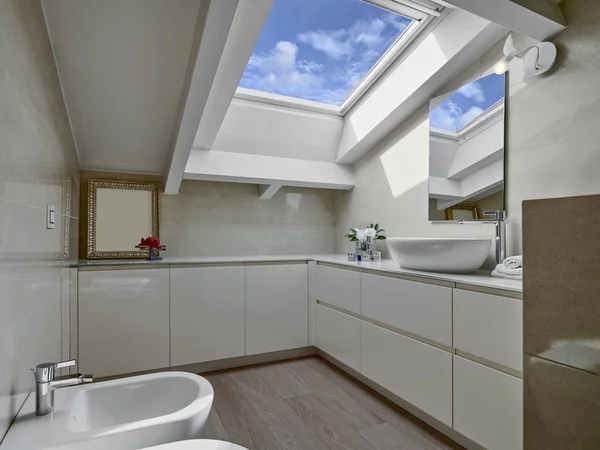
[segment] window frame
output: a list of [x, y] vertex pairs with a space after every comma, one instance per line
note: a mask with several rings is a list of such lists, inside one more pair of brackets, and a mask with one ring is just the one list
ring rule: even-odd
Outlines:
[[440, 5], [441, 11], [432, 11], [431, 15], [424, 11], [408, 6], [414, 3], [410, 0], [360, 0], [403, 16], [413, 20], [402, 34], [379, 59], [355, 87], [350, 92], [340, 105], [331, 105], [324, 103], [291, 97], [248, 88], [237, 87], [233, 98], [262, 102], [263, 103], [338, 116], [344, 116], [373, 86], [393, 63], [401, 57], [405, 51], [422, 33], [432, 21], [443, 16], [444, 7]]

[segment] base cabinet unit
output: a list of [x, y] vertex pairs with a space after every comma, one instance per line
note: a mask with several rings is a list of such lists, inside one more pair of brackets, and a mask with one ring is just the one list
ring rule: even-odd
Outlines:
[[245, 268], [241, 266], [216, 267], [172, 268], [170, 274], [170, 338], [171, 366], [176, 366], [241, 356], [245, 355]]
[[283, 264], [252, 266], [246, 266], [246, 355], [250, 355], [283, 350], [299, 348], [308, 346], [308, 263], [299, 264]]
[[522, 380], [507, 374], [460, 357], [454, 355], [454, 427], [457, 431], [489, 450], [521, 450], [523, 436], [522, 425], [523, 417]]
[[169, 366], [169, 268], [160, 269], [88, 271], [79, 271], [78, 322], [78, 370], [99, 377], [156, 369]]
[[440, 349], [363, 321], [361, 325], [362, 359], [362, 374], [390, 391], [448, 426], [452, 427], [452, 354]]
[[317, 305], [317, 347], [326, 353], [355, 370], [361, 372], [360, 356], [360, 345], [361, 321], [356, 318], [322, 305]]
[[316, 284], [316, 296], [317, 300], [354, 313], [359, 314], [361, 309], [361, 272], [351, 270], [332, 267], [319, 264], [317, 267]]

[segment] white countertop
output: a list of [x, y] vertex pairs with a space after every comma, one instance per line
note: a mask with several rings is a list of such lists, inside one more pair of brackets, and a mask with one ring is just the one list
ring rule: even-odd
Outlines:
[[362, 262], [348, 261], [347, 256], [339, 254], [327, 254], [323, 255], [281, 255], [247, 256], [201, 257], [165, 257], [161, 260], [156, 261], [138, 260], [80, 260], [76, 266], [84, 268], [114, 266], [116, 268], [120, 266], [139, 266], [203, 264], [244, 263], [269, 262], [314, 261], [385, 272], [409, 275], [424, 278], [472, 285], [481, 287], [518, 292], [522, 292], [522, 282], [514, 280], [492, 277], [489, 271], [480, 271], [470, 274], [453, 274], [428, 272], [402, 269], [394, 260], [384, 260], [380, 262]]

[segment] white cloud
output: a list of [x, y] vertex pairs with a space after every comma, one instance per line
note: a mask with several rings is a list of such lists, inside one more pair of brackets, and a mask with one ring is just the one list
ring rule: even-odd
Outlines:
[[430, 112], [430, 127], [457, 132], [460, 130], [467, 124], [481, 115], [484, 111], [480, 108], [476, 106], [473, 106], [463, 113], [459, 105], [451, 100], [448, 100]]
[[257, 69], [262, 72], [281, 71], [287, 71], [295, 69], [296, 65], [296, 59], [298, 51], [298, 47], [294, 43], [287, 41], [280, 41], [270, 53], [265, 55], [252, 55], [248, 64], [249, 67]]
[[463, 86], [456, 92], [466, 97], [473, 100], [478, 103], [482, 103], [485, 102], [485, 94], [483, 89], [480, 84], [476, 82], [471, 83]]
[[359, 47], [376, 48], [382, 45], [386, 39], [383, 34], [387, 25], [395, 26], [378, 18], [368, 21], [357, 21], [349, 29], [329, 30], [317, 30], [309, 31], [298, 34], [298, 41], [312, 46], [315, 50], [319, 51], [336, 60], [353, 56]]
[[295, 44], [288, 41], [279, 41], [271, 52], [261, 55], [253, 55], [248, 64], [248, 69], [245, 73], [242, 80], [244, 85], [249, 88], [272, 92], [276, 92], [292, 94], [319, 88], [323, 85], [323, 79], [314, 73], [322, 69], [321, 65], [313, 61], [297, 61], [298, 48]]
[[298, 40], [303, 43], [310, 45], [316, 50], [324, 53], [328, 56], [334, 59], [340, 59], [351, 55], [354, 50], [349, 42], [345, 38], [345, 30], [341, 30], [330, 32], [322, 30], [303, 32], [298, 35]]
[[469, 108], [466, 112], [457, 117], [456, 118], [457, 131], [461, 129], [470, 122], [480, 116], [484, 111], [484, 110], [476, 106], [472, 106], [474, 107]]
[[300, 70], [308, 72], [315, 72], [320, 71], [323, 69], [323, 65], [315, 62], [316, 61], [310, 61], [302, 60], [297, 62], [297, 66]]

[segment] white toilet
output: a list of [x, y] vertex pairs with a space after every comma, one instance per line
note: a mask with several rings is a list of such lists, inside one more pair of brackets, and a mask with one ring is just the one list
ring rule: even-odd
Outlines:
[[236, 444], [223, 441], [204, 439], [198, 439], [196, 440], [188, 440], [175, 442], [146, 448], [140, 450], [249, 450]]

